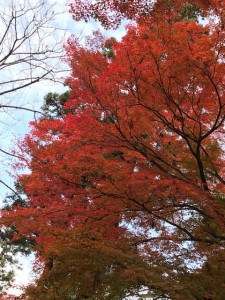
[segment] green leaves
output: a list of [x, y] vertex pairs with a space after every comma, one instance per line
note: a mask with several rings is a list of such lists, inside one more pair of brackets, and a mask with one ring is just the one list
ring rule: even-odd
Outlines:
[[41, 108], [44, 113], [48, 119], [54, 119], [61, 118], [66, 112], [64, 108], [64, 106], [65, 102], [69, 99], [70, 93], [71, 92], [67, 91], [60, 95], [56, 93], [48, 93], [44, 98], [44, 103]]

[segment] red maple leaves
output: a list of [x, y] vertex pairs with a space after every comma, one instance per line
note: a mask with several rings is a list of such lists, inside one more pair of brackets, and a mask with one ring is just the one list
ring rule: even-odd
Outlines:
[[[182, 19], [171, 23], [163, 19], [157, 24], [150, 19], [129, 27], [127, 35], [119, 43], [114, 40], [106, 41], [100, 36], [94, 41], [89, 40], [88, 47], [79, 45], [75, 38], [71, 38], [66, 46], [68, 53], [68, 61], [72, 69], [71, 77], [66, 80], [72, 93], [65, 107], [69, 112], [59, 120], [44, 120], [32, 124], [33, 129], [24, 141], [24, 153], [30, 155], [29, 168], [31, 173], [20, 176], [19, 181], [29, 199], [29, 205], [4, 214], [3, 221], [16, 226], [20, 235], [27, 235], [34, 238], [37, 244], [35, 249], [44, 261], [52, 260], [52, 269], [67, 271], [58, 265], [68, 244], [67, 253], [76, 253], [79, 262], [77, 268], [82, 268], [83, 250], [88, 257], [84, 265], [89, 265], [95, 276], [100, 276], [99, 282], [94, 281], [94, 292], [106, 295], [114, 269], [118, 277], [131, 273], [134, 277], [134, 283], [126, 282], [139, 288], [144, 285], [157, 294], [159, 289], [173, 293], [168, 286], [152, 288], [151, 267], [159, 275], [164, 286], [163, 275], [166, 271], [173, 280], [174, 270], [187, 267], [186, 262], [199, 260], [199, 255], [212, 255], [212, 244], [214, 250], [223, 248], [225, 237], [224, 202], [224, 147], [225, 96], [224, 31], [218, 31], [220, 27], [205, 26]], [[92, 8], [97, 13], [96, 5], [102, 10], [101, 20], [108, 5], [113, 9], [133, 17], [132, 11], [128, 7], [131, 2], [112, 1], [102, 8], [99, 1], [85, 9], [85, 2], [79, 3], [81, 7], [77, 17], [84, 17], [83, 8], [87, 14]], [[87, 253], [92, 247], [105, 258], [100, 271], [92, 263], [98, 258], [92, 253], [90, 258]], [[147, 275], [140, 280], [140, 271], [144, 269]], [[77, 276], [75, 280], [78, 286], [84, 278]], [[193, 251], [185, 249], [188, 241]], [[134, 6], [134, 14], [140, 14], [139, 10]], [[51, 281], [44, 271], [43, 278]], [[79, 288], [74, 288], [73, 293], [79, 293]]]

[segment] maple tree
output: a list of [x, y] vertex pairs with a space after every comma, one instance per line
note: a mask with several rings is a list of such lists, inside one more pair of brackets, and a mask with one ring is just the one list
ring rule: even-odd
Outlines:
[[[220, 1], [196, 2], [200, 7], [187, 6], [183, 1], [172, 1], [169, 7], [173, 17], [168, 19], [167, 11], [162, 5], [169, 2], [158, 1], [144, 19], [136, 1], [124, 1], [133, 4], [133, 14], [128, 10], [121, 11], [131, 18], [136, 18], [137, 23], [128, 26], [127, 33], [119, 43], [114, 39], [107, 40], [97, 31], [83, 46], [72, 36], [66, 45], [68, 62], [73, 72], [66, 82], [70, 89], [70, 95], [62, 110], [63, 98], [49, 94], [50, 105], [59, 109], [53, 110], [53, 118], [41, 120], [32, 124], [32, 130], [19, 145], [22, 159], [15, 167], [20, 168], [23, 163], [31, 172], [19, 176], [18, 181], [28, 198], [26, 206], [14, 205], [12, 209], [4, 213], [2, 223], [15, 226], [17, 230], [14, 239], [25, 237], [35, 240], [34, 248], [42, 271], [36, 283], [26, 288], [25, 299], [108, 299], [122, 299], [131, 295], [138, 295], [146, 288], [148, 296], [157, 299], [223, 299], [224, 282], [217, 274], [223, 274], [225, 233], [225, 219], [224, 190], [225, 186], [224, 141], [225, 101], [224, 89], [225, 57], [222, 9], [225, 2]], [[203, 25], [198, 23], [198, 9], [204, 15], [216, 13], [220, 21]], [[209, 289], [210, 277], [217, 278], [218, 284]], [[121, 1], [107, 1], [105, 7], [98, 6], [104, 12], [108, 4], [121, 4]], [[110, 6], [115, 11], [121, 12], [120, 7]], [[94, 11], [98, 14], [97, 6], [89, 6]], [[94, 5], [100, 5], [103, 1], [96, 1]]]
[[91, 0], [75, 0], [70, 3], [70, 10], [75, 21], [83, 20], [88, 21], [92, 18], [99, 21], [106, 28], [117, 28], [124, 19], [133, 20], [140, 22], [145, 22], [150, 16], [152, 20], [159, 21], [163, 18], [167, 20], [174, 21], [191, 14], [193, 18], [193, 11], [195, 11], [194, 16], [199, 15], [207, 17], [215, 15], [219, 18], [221, 26], [224, 22], [224, 14], [223, 10], [224, 4], [224, 0], [190, 0], [188, 1], [180, 0], [107, 0], [109, 1], [99, 0], [95, 1]]

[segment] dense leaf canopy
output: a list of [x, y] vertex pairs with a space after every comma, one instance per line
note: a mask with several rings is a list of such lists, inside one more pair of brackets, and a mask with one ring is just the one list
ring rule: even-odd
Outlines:
[[[202, 1], [195, 2], [195, 6], [181, 1], [158, 1], [148, 13], [141, 5], [145, 2], [127, 1], [107, 1], [104, 7], [101, 0], [88, 7], [96, 12], [96, 18], [110, 8], [117, 18], [117, 11], [130, 18], [136, 18], [136, 23], [129, 26], [122, 41], [106, 40], [96, 31], [93, 39], [89, 38], [86, 45], [82, 45], [72, 36], [67, 43], [67, 59], [73, 71], [66, 82], [70, 89], [69, 97], [57, 118], [47, 119], [32, 123], [32, 130], [20, 145], [20, 156], [24, 157], [23, 163], [31, 172], [19, 176], [18, 180], [28, 198], [28, 206], [17, 206], [3, 215], [2, 222], [6, 225], [15, 226], [18, 232], [14, 239], [24, 236], [34, 240], [38, 259], [42, 266], [42, 272], [36, 283], [27, 288], [24, 299], [123, 299], [127, 296], [140, 294], [144, 291], [153, 299], [221, 299], [225, 297], [224, 280], [225, 206], [224, 202], [225, 174], [224, 149], [225, 89], [225, 33], [223, 29], [223, 1]], [[217, 22], [210, 21], [204, 26], [198, 23], [198, 15], [206, 15], [218, 14]], [[75, 13], [76, 1], [71, 6]], [[172, 17], [168, 18], [168, 7]], [[85, 14], [90, 13], [85, 6]]]

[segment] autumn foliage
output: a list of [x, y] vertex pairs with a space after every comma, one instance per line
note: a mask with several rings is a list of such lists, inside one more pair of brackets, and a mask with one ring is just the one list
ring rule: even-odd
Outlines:
[[[225, 95], [225, 53], [222, 9], [225, 5], [223, 1], [195, 1], [201, 15], [218, 14], [220, 22], [209, 21], [207, 25], [198, 24], [195, 12], [190, 19], [182, 11], [185, 1], [158, 1], [149, 12], [143, 5], [148, 1], [97, 1], [87, 9], [87, 1], [74, 1], [70, 7], [76, 18], [86, 18], [85, 13], [93, 17], [88, 9], [93, 10], [98, 18], [104, 23], [99, 11], [105, 16], [105, 10], [111, 9], [118, 21], [124, 16], [137, 20], [136, 24], [128, 26], [127, 33], [121, 41], [107, 40], [97, 31], [83, 46], [73, 36], [67, 42], [67, 61], [73, 71], [66, 81], [70, 89], [70, 98], [65, 104], [63, 114], [57, 119], [47, 119], [32, 123], [32, 130], [20, 145], [20, 153], [24, 158], [24, 164], [31, 172], [19, 176], [18, 181], [28, 198], [25, 206], [13, 206], [2, 218], [5, 225], [15, 226], [19, 232], [14, 238], [25, 236], [35, 240], [34, 250], [43, 269], [37, 283], [27, 288], [24, 299], [120, 299], [129, 295], [138, 295], [145, 289], [150, 297], [157, 299], [223, 299], [224, 293], [224, 275], [225, 211], [225, 172], [224, 149]], [[169, 7], [175, 17], [169, 19], [166, 12]]]
[[225, 17], [223, 9], [224, 7], [224, 0], [191, 0], [187, 1], [181, 0], [110, 0], [106, 1], [102, 0], [98, 0], [94, 1], [90, 0], [75, 0], [70, 3], [70, 10], [75, 21], [84, 20], [87, 22], [92, 18], [99, 21], [105, 28], [117, 28], [124, 19], [132, 20], [145, 23], [150, 18], [155, 21], [162, 21], [162, 19], [172, 21], [178, 21], [187, 8], [186, 6], [190, 4], [200, 12], [203, 17], [217, 16], [220, 20], [222, 25]]

